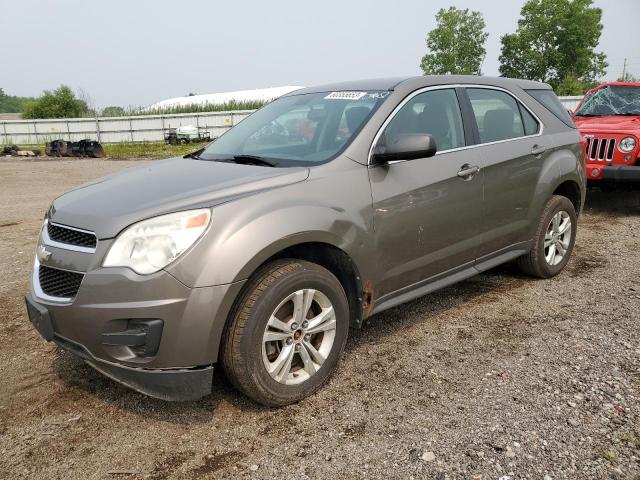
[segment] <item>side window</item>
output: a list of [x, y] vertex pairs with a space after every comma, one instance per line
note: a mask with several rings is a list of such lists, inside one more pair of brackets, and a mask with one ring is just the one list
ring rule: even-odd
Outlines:
[[453, 89], [442, 89], [429, 91], [416, 95], [400, 109], [387, 126], [384, 133], [385, 139], [399, 134], [422, 133], [431, 134], [435, 141], [438, 151], [462, 147], [465, 145], [463, 125], [459, 106], [456, 94]]
[[521, 105], [519, 105], [524, 127], [525, 135], [533, 135], [539, 132], [539, 125], [537, 121], [529, 111]]
[[[498, 90], [478, 88], [469, 88], [467, 91], [477, 123], [479, 131], [481, 143], [487, 143], [525, 136], [525, 127], [518, 103], [512, 96], [504, 92]], [[530, 124], [528, 128], [533, 128]]]

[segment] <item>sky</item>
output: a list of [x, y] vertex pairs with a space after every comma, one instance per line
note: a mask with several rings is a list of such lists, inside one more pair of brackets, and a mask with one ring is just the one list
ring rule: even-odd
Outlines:
[[[285, 0], [234, 0], [230, 1], [192, 0], [0, 0], [3, 21], [0, 30], [0, 87], [9, 95], [36, 96], [63, 83], [87, 95], [94, 107], [101, 108], [108, 105], [141, 106], [190, 93], [210, 93], [288, 85], [305, 86], [361, 78], [420, 75], [419, 61], [427, 51], [425, 41], [427, 32], [435, 27], [435, 15], [439, 8], [453, 6], [482, 11], [489, 35], [486, 46], [487, 52], [482, 70], [485, 75], [498, 75], [501, 35], [515, 30], [523, 0], [394, 0], [324, 0], [316, 2]], [[628, 71], [640, 76], [640, 42], [637, 28], [640, 15], [640, 0], [594, 0], [594, 4], [603, 9], [603, 32], [598, 50], [607, 54], [610, 65], [606, 79], [616, 79], [622, 71], [624, 57], [628, 58]]]

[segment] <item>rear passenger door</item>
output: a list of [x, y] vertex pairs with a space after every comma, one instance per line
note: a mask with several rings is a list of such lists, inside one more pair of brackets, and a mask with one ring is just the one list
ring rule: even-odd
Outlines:
[[477, 145], [474, 150], [484, 174], [483, 224], [482, 228], [483, 238], [482, 246], [479, 253], [480, 257], [502, 250], [507, 251], [516, 244], [528, 240], [532, 212], [530, 209], [544, 162], [545, 148], [541, 142], [542, 124], [514, 95], [504, 90], [488, 87], [468, 87], [465, 89], [475, 120]]

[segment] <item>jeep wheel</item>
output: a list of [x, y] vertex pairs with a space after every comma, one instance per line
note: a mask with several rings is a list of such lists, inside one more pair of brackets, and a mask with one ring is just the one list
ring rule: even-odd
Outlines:
[[577, 224], [577, 216], [573, 204], [566, 197], [554, 195], [546, 205], [537, 228], [532, 247], [529, 253], [518, 259], [518, 264], [525, 273], [540, 278], [550, 278], [560, 273], [567, 263], [572, 252], [575, 241]]
[[252, 277], [237, 305], [225, 333], [222, 356], [225, 372], [235, 386], [256, 401], [268, 406], [281, 406], [298, 401], [319, 389], [330, 377], [336, 368], [347, 338], [348, 328], [348, 302], [341, 284], [331, 272], [313, 263], [295, 260], [285, 260], [268, 264]]

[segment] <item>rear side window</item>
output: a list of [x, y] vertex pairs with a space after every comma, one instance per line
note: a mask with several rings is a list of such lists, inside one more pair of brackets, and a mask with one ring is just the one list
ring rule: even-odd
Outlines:
[[553, 91], [548, 89], [543, 90], [527, 90], [525, 91], [535, 99], [560, 120], [568, 126], [572, 128], [576, 128], [575, 124], [566, 109], [561, 103]]
[[539, 132], [539, 125], [537, 121], [529, 111], [521, 105], [519, 105], [524, 127], [525, 135], [533, 135]]
[[467, 91], [478, 127], [481, 143], [487, 143], [521, 137], [525, 136], [525, 128], [518, 103], [511, 95], [499, 90], [476, 88], [469, 88]]

